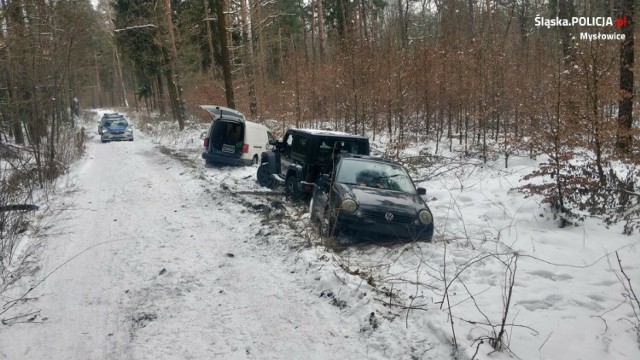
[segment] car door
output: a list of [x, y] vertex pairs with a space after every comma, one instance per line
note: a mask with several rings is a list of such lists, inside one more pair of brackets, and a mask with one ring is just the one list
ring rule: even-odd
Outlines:
[[324, 210], [326, 209], [328, 201], [328, 197], [330, 190], [330, 186], [331, 182], [330, 175], [326, 174], [322, 174], [319, 178], [314, 185], [311, 205], [312, 209], [310, 210], [316, 214], [322, 214], [319, 216], [324, 216]]
[[291, 155], [291, 150], [294, 138], [294, 134], [290, 132], [285, 134], [283, 139], [282, 146], [280, 149], [280, 163], [281, 167], [280, 172], [283, 176], [286, 175], [289, 166], [292, 162]]

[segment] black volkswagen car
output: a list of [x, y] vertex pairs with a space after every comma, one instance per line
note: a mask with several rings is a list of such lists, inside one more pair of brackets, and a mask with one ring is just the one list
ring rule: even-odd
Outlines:
[[434, 230], [432, 213], [421, 196], [426, 194], [425, 188], [416, 188], [404, 167], [389, 160], [367, 156], [343, 154], [337, 157], [333, 165], [320, 178], [315, 184], [310, 209], [312, 219], [318, 221], [321, 235], [326, 236], [336, 235], [340, 232], [359, 234], [366, 233], [389, 239], [401, 239], [431, 241]]

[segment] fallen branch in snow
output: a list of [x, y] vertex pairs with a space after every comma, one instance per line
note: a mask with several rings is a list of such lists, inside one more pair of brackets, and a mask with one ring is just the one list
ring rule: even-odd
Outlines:
[[591, 267], [595, 265], [604, 259], [608, 258], [608, 256], [612, 255], [623, 249], [636, 246], [636, 244], [628, 244], [610, 252], [608, 252], [592, 262], [585, 265], [581, 265], [565, 264], [551, 262], [531, 255], [520, 253], [519, 254], [520, 257], [524, 257], [533, 259], [544, 263], [550, 265], [561, 267], [567, 267], [572, 268], [583, 269]]
[[[461, 270], [457, 271], [454, 277], [449, 281], [448, 285], [445, 285], [445, 294], [443, 294], [443, 298], [440, 304], [444, 303], [446, 294], [448, 292], [449, 288], [453, 282], [458, 279], [463, 272], [471, 266], [475, 264], [488, 258], [494, 257], [502, 255], [508, 255], [511, 253], [500, 253], [498, 254], [482, 254], [478, 255], [471, 260], [465, 263]], [[446, 262], [444, 267], [444, 271], [446, 271]], [[446, 248], [445, 251], [446, 254]], [[442, 304], [441, 307], [442, 310]]]
[[631, 280], [624, 270], [621, 260], [617, 251], [615, 252], [621, 274], [621, 275], [615, 272], [614, 273], [623, 287], [625, 291], [622, 296], [628, 299], [635, 317], [635, 323], [630, 321], [633, 325], [636, 331], [638, 337], [638, 341], [640, 341], [640, 300], [636, 294], [632, 286]]
[[[469, 324], [474, 325], [482, 325], [491, 327], [495, 328], [501, 326], [501, 324], [493, 324], [489, 322], [484, 322], [468, 320], [463, 318], [457, 317], [455, 318], [458, 319]], [[535, 333], [533, 334], [535, 335], [539, 335], [539, 332], [535, 329], [529, 326], [524, 325], [520, 324], [508, 323], [504, 326], [511, 327], [524, 328], [530, 330]], [[484, 337], [482, 338], [486, 339], [489, 337]]]
[[37, 297], [27, 297], [20, 299], [16, 299], [8, 301], [5, 305], [6, 306], [11, 303], [14, 302], [20, 302], [25, 303], [32, 300], [36, 300], [40, 298]]
[[0, 206], [0, 212], [13, 211], [34, 211], [39, 209], [40, 208], [36, 205], [32, 204], [13, 204], [9, 205], [6, 205]]
[[374, 298], [374, 300], [390, 308], [395, 307], [400, 309], [409, 311], [414, 310], [420, 310], [426, 312], [428, 311], [427, 304], [411, 305], [409, 306], [394, 302], [390, 301], [392, 300], [387, 301], [383, 299]]
[[347, 283], [342, 279], [341, 279], [335, 271], [335, 269], [333, 272], [336, 277], [343, 285], [347, 285]]
[[446, 246], [446, 242], [444, 242], [443, 267], [443, 276], [444, 288], [445, 288], [444, 292], [444, 296], [443, 300], [441, 304], [441, 310], [445, 300], [446, 300], [447, 304], [447, 309], [453, 338], [453, 345], [456, 352], [458, 349], [457, 341], [456, 337], [451, 304], [450, 303], [449, 293], [448, 289], [451, 284], [459, 274], [451, 281], [447, 285], [446, 268], [446, 253], [447, 248]]
[[[626, 299], [623, 299], [619, 304], [612, 308], [606, 311], [599, 315], [594, 315], [590, 316], [593, 318], [596, 317], [601, 319], [604, 322], [605, 328], [602, 334], [606, 333], [608, 329], [608, 324], [606, 320], [604, 319], [604, 315], [617, 309], [626, 302]], [[609, 263], [611, 271], [615, 272], [611, 266]]]
[[485, 342], [482, 340], [480, 340], [476, 346], [476, 349], [471, 359], [471, 360], [475, 360], [476, 357], [479, 351], [480, 346]]
[[[11, 318], [3, 319], [0, 322], [4, 325], [12, 325], [18, 323], [34, 323], [33, 321], [38, 314], [39, 316], [40, 310], [33, 312], [16, 316]], [[30, 318], [26, 320], [28, 321], [16, 321], [14, 320], [22, 319], [29, 316], [33, 316]]]
[[516, 252], [513, 257], [509, 260], [513, 260], [513, 270], [511, 267], [511, 262], [507, 267], [505, 271], [509, 273], [509, 277], [505, 279], [508, 281], [506, 285], [506, 303], [504, 304], [503, 315], [500, 330], [492, 345], [496, 351], [505, 348], [503, 336], [505, 331], [505, 326], [512, 299], [513, 289], [515, 282], [515, 278], [517, 267], [518, 254]]
[[551, 331], [542, 344], [538, 349], [539, 352], [544, 346], [547, 342], [553, 333], [553, 331]]
[[[419, 262], [417, 269], [416, 267], [416, 273], [415, 290], [414, 294], [411, 298], [411, 300], [409, 304], [409, 307], [413, 307], [413, 305], [414, 301], [418, 298], [420, 279], [420, 272], [423, 262]], [[405, 327], [408, 328], [408, 322], [409, 314], [411, 309], [407, 309], [407, 313], [405, 319]]]
[[23, 299], [30, 293], [45, 281], [53, 274], [58, 270], [68, 263], [75, 259], [86, 252], [96, 247], [109, 243], [118, 242], [124, 240], [110, 240], [112, 241], [107, 241], [95, 244], [87, 248], [75, 255], [65, 261], [50, 272], [43, 278], [28, 290], [21, 296], [16, 300], [12, 301], [13, 303], [5, 308], [1, 313], [0, 311], [0, 316], [5, 313]]
[[257, 190], [251, 190], [237, 191], [233, 191], [229, 189], [225, 189], [232, 195], [240, 195], [244, 194], [257, 195], [263, 195], [267, 196], [272, 195], [284, 195], [284, 191], [277, 191]]

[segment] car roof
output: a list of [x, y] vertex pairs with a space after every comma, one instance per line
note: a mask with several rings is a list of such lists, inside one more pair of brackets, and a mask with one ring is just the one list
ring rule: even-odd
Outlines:
[[364, 139], [368, 140], [368, 138], [363, 136], [350, 134], [345, 132], [333, 131], [313, 129], [301, 128], [292, 128], [287, 131], [308, 134], [314, 136], [332, 137], [349, 138], [360, 139]]

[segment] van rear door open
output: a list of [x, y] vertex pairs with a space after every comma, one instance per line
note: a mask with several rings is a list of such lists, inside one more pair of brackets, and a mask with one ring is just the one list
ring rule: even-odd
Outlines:
[[213, 120], [212, 124], [204, 141], [205, 150], [201, 156], [209, 163], [216, 164], [243, 165], [248, 161], [243, 156], [249, 146], [246, 145], [245, 128], [246, 122], [243, 114], [233, 109], [212, 105], [201, 105], [200, 107], [209, 113]]
[[213, 120], [217, 120], [221, 118], [232, 120], [236, 120], [240, 121], [244, 123], [245, 121], [245, 116], [241, 113], [236, 110], [229, 108], [213, 105], [200, 105], [201, 108], [210, 113], [213, 118]]

